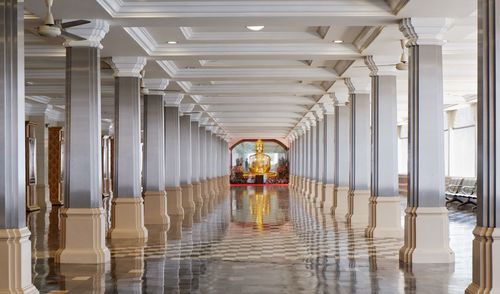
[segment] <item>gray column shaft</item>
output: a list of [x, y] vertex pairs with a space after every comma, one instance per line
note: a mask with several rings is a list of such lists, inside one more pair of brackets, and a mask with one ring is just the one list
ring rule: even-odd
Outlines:
[[141, 155], [141, 144], [140, 94], [139, 77], [115, 77], [115, 128], [114, 179], [114, 194], [119, 197], [140, 197], [141, 193], [141, 187], [140, 183], [141, 177], [140, 173]]
[[350, 171], [349, 186], [351, 190], [369, 190], [370, 174], [370, 108], [369, 94], [350, 94], [351, 108], [351, 119], [350, 130], [351, 134], [350, 138], [351, 142], [350, 165]]
[[420, 46], [416, 45], [410, 47], [409, 89], [409, 126], [408, 179], [408, 206], [439, 207], [444, 206], [444, 141], [442, 128], [443, 124], [443, 83], [442, 60], [442, 47], [435, 45], [426, 45]]
[[180, 142], [179, 119], [179, 108], [176, 106], [166, 106], [165, 109], [165, 183], [166, 187], [176, 187], [180, 186]]
[[206, 132], [205, 127], [200, 127], [199, 134], [200, 144], [199, 148], [200, 158], [200, 180], [204, 182], [207, 178], [207, 174], [206, 170], [207, 164], [206, 149], [207, 151]]
[[207, 139], [207, 160], [208, 158], [207, 165], [207, 177], [211, 179], [214, 177], [213, 168], [214, 159], [213, 148], [213, 140], [211, 131], [206, 131]]
[[371, 186], [372, 196], [395, 196], [399, 195], [398, 188], [398, 157], [397, 134], [397, 103], [396, 76], [372, 76], [372, 114], [371, 112], [372, 125], [371, 129], [372, 135], [372, 161]]
[[317, 178], [317, 170], [318, 148], [318, 127], [319, 126], [315, 125], [311, 127], [310, 144], [311, 149], [310, 150], [310, 176], [311, 180], [316, 180]]
[[144, 191], [165, 191], [165, 156], [164, 151], [165, 145], [164, 134], [164, 108], [163, 95], [144, 95], [144, 148], [143, 173]]
[[200, 165], [201, 167], [200, 160], [200, 141], [199, 137], [200, 133], [199, 126], [198, 122], [191, 122], [191, 138], [192, 160], [192, 181], [195, 182], [200, 182]]
[[24, 96], [24, 17], [23, 3], [16, 0], [5, 0], [0, 7], [0, 54], [1, 58], [0, 63], [0, 103], [1, 128], [0, 135], [0, 165], [2, 169], [0, 173], [0, 229], [8, 229], [26, 227], [25, 216], [26, 207], [25, 202], [25, 137], [24, 127], [25, 123]]
[[350, 149], [350, 135], [349, 131], [350, 119], [350, 106], [335, 106], [335, 135], [335, 170], [334, 177], [335, 181], [335, 185], [339, 187], [345, 187], [349, 186], [349, 171]]
[[305, 177], [309, 179], [310, 179], [310, 168], [311, 148], [311, 132], [309, 128], [306, 132], [305, 137]]
[[500, 89], [498, 79], [499, 74], [498, 64], [500, 56], [500, 48], [498, 34], [500, 30], [499, 11], [500, 6], [497, 1], [487, 0], [479, 0], [478, 5], [478, 26], [479, 30], [478, 41], [478, 79], [479, 77], [477, 112], [477, 142], [478, 146], [477, 153], [477, 194], [478, 198], [477, 219], [477, 226], [486, 227], [496, 227], [500, 218], [500, 175], [500, 134], [500, 109]]
[[334, 184], [335, 166], [335, 130], [335, 116], [332, 114], [325, 114], [323, 122], [324, 128], [323, 132], [324, 134], [324, 156], [323, 160], [324, 164], [324, 170], [322, 174], [323, 179], [322, 180], [324, 184]]
[[181, 185], [190, 184], [193, 182], [191, 180], [192, 176], [192, 162], [191, 155], [192, 157], [191, 144], [191, 121], [189, 115], [184, 115], [180, 117], [180, 181]]
[[325, 166], [324, 155], [325, 144], [324, 137], [324, 125], [323, 120], [319, 121], [318, 120], [317, 131], [317, 150], [316, 171], [315, 180], [319, 182], [323, 182], [324, 164]]
[[301, 175], [302, 177], [306, 177], [307, 175], [306, 171], [307, 161], [306, 162], [307, 154], [307, 147], [306, 132], [303, 133], [301, 140], [302, 140], [301, 165]]
[[99, 48], [82, 47], [66, 48], [66, 97], [65, 146], [65, 190], [64, 194], [66, 207], [73, 208], [97, 208], [101, 206], [102, 199], [101, 190], [101, 112], [100, 75], [100, 52]]

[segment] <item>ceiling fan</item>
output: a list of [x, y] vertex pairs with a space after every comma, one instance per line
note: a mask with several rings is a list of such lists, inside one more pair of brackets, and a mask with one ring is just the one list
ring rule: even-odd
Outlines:
[[85, 40], [85, 38], [79, 36], [66, 31], [67, 28], [69, 28], [90, 23], [90, 21], [86, 20], [76, 20], [63, 23], [60, 19], [54, 20], [51, 10], [53, 4], [53, 0], [45, 0], [45, 5], [47, 9], [47, 13], [44, 20], [44, 24], [36, 28], [36, 32], [40, 35], [44, 37], [57, 37], [61, 36], [67, 38], [75, 40]]
[[401, 39], [400, 42], [402, 50], [402, 53], [400, 58], [400, 62], [395, 65], [397, 70], [399, 70], [403, 71], [408, 70], [408, 56], [406, 52], [406, 41], [405, 39]]

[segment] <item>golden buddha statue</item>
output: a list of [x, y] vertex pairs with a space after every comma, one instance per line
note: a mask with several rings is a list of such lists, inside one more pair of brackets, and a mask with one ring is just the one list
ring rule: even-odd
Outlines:
[[268, 173], [271, 167], [271, 158], [268, 154], [264, 154], [264, 145], [263, 141], [259, 139], [259, 140], [256, 141], [255, 146], [255, 152], [257, 152], [249, 157], [250, 165], [249, 167], [251, 174], [260, 176], [265, 174]]

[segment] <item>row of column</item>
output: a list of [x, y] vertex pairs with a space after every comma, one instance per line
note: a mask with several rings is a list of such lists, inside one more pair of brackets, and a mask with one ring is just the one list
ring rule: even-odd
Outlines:
[[[227, 142], [219, 136], [217, 127], [200, 125], [199, 114], [183, 113], [179, 111], [182, 95], [165, 94], [166, 81], [154, 80], [149, 82], [149, 91], [144, 97], [144, 137], [141, 141], [141, 112], [140, 73], [147, 61], [141, 57], [112, 57], [111, 63], [115, 73], [115, 124], [114, 197], [112, 201], [111, 228], [106, 232], [105, 212], [102, 206], [101, 183], [101, 138], [100, 43], [109, 29], [108, 22], [101, 20], [93, 20], [88, 24], [69, 29], [84, 39], [66, 41], [66, 100], [64, 182], [65, 207], [61, 209], [61, 244], [55, 255], [55, 263], [94, 264], [110, 262], [110, 253], [105, 244], [105, 238], [118, 239], [134, 239], [143, 242], [148, 238], [147, 225], [159, 225], [168, 230], [170, 216], [184, 218], [183, 224], [189, 226], [194, 221], [199, 222], [224, 195], [229, 186], [229, 150]], [[2, 135], [0, 139], [2, 173], [0, 179], [0, 278], [0, 291], [37, 293], [31, 281], [31, 256], [30, 233], [25, 223], [24, 80], [23, 4], [15, 0], [3, 0], [0, 6], [0, 51], [4, 57], [0, 63], [0, 112], [3, 119]]]
[[[371, 92], [368, 83], [364, 83], [365, 78], [345, 78], [344, 82], [349, 90], [348, 103], [341, 103], [335, 99], [326, 104], [334, 103], [331, 124], [325, 120], [307, 121], [292, 136], [292, 187], [311, 198], [310, 183], [321, 179], [309, 169], [316, 159], [315, 146], [324, 145], [323, 160], [326, 171], [324, 178], [327, 182], [332, 179], [333, 190], [323, 190], [325, 200], [330, 199], [331, 206], [325, 207], [337, 216], [344, 217], [351, 225], [364, 226], [366, 237], [400, 237], [404, 234], [401, 225], [397, 162], [397, 102], [396, 73], [393, 66], [387, 66], [388, 62], [368, 55], [365, 59], [371, 77]], [[405, 219], [404, 244], [400, 251], [400, 260], [406, 263], [449, 263], [454, 261], [454, 254], [449, 246], [448, 212], [445, 206], [444, 185], [444, 156], [442, 128], [443, 122], [443, 110], [442, 36], [450, 22], [445, 19], [403, 19], [400, 28], [408, 41], [409, 55], [409, 172], [409, 193]], [[324, 138], [317, 137], [315, 124], [324, 124]], [[328, 167], [334, 167], [330, 175]]]

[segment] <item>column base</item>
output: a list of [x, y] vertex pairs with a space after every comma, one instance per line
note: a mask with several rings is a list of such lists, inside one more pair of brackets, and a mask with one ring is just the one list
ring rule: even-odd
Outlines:
[[299, 176], [297, 178], [296, 188], [295, 188], [297, 192], [300, 192], [302, 189], [302, 178], [303, 177]]
[[201, 183], [200, 182], [196, 182], [192, 184], [193, 188], [193, 199], [196, 208], [204, 206], [203, 205], [203, 201], [202, 194]]
[[334, 206], [334, 195], [335, 185], [333, 184], [323, 184], [322, 189], [322, 200], [323, 202], [321, 207], [326, 211], [330, 212], [335, 209]]
[[41, 208], [51, 208], [52, 204], [50, 200], [50, 194], [48, 185], [36, 185], [35, 189], [36, 193], [37, 201], [37, 205]]
[[409, 207], [406, 209], [405, 224], [405, 241], [404, 245], [400, 250], [399, 255], [400, 261], [410, 264], [413, 263], [454, 263], [454, 254], [449, 245], [449, 225], [448, 212], [445, 207]]
[[13, 229], [0, 229], [0, 293], [39, 293], [32, 283], [31, 274], [32, 274], [31, 261], [31, 243], [29, 239], [31, 234], [28, 228], [24, 227], [25, 228]]
[[108, 233], [108, 237], [112, 239], [147, 239], [148, 235], [148, 232], [144, 225], [144, 207], [143, 203], [144, 201], [142, 197], [121, 197], [113, 198], [112, 203], [111, 215], [112, 219], [111, 227]]
[[365, 231], [365, 236], [371, 238], [402, 238], [403, 235], [403, 231], [401, 227], [400, 202], [400, 196], [378, 196], [376, 197], [370, 197], [369, 208], [369, 224]]
[[309, 183], [309, 190], [308, 199], [309, 197], [310, 201], [314, 202], [316, 201], [317, 193], [316, 195], [317, 189], [317, 182], [314, 180], [310, 180]]
[[184, 216], [182, 222], [182, 228], [186, 228], [191, 229], [193, 225], [194, 219], [195, 209], [185, 209], [184, 212]]
[[217, 178], [213, 178], [212, 180], [211, 178], [212, 183], [212, 187], [215, 199], [219, 196], [220, 192], [218, 188], [217, 182]]
[[171, 215], [170, 218], [170, 227], [167, 233], [167, 239], [170, 240], [181, 240], [182, 238], [182, 225], [184, 216], [182, 215]]
[[306, 179], [305, 180], [304, 190], [303, 192], [304, 196], [308, 199], [309, 199], [310, 193], [311, 184], [311, 180], [308, 178]]
[[179, 216], [183, 216], [184, 215], [184, 211], [182, 205], [182, 194], [181, 187], [166, 187], [167, 199], [167, 212], [169, 216], [175, 215]]
[[491, 227], [482, 227], [476, 226], [473, 232], [475, 237], [473, 241], [473, 278], [472, 282], [464, 292], [468, 294], [491, 293], [500, 293], [500, 232], [497, 228]]
[[305, 192], [307, 188], [306, 186], [307, 180], [305, 177], [302, 177], [301, 182], [301, 186], [299, 192], [304, 195]]
[[322, 208], [324, 204], [324, 193], [323, 186], [324, 186], [322, 182], [316, 182], [315, 192], [316, 194], [315, 201], [317, 205], [316, 206], [320, 208]]
[[207, 215], [209, 211], [209, 194], [208, 189], [207, 182], [208, 181], [204, 180], [202, 181], [201, 182], [201, 190], [203, 202], [202, 209], [201, 213], [203, 217]]
[[145, 191], [144, 194], [144, 223], [147, 225], [166, 225], [168, 230], [169, 223], [170, 223], [168, 214], [167, 213], [167, 200], [165, 191]]
[[210, 201], [213, 202], [215, 201], [217, 194], [215, 187], [214, 180], [213, 178], [209, 179], [208, 178], [208, 183], [209, 193]]
[[110, 262], [110, 253], [105, 244], [105, 211], [101, 208], [63, 208], [60, 213], [61, 215], [61, 244], [55, 255], [55, 262], [63, 264], [71, 263], [72, 264], [98, 264]]
[[349, 193], [348, 203], [349, 205], [349, 211], [346, 217], [347, 221], [353, 224], [364, 226], [368, 226], [369, 212], [369, 208], [370, 190], [350, 190]]
[[349, 191], [349, 187], [343, 186], [341, 187], [335, 187], [334, 190], [334, 206], [335, 206], [331, 211], [332, 214], [336, 216], [344, 217], [348, 214], [349, 210], [348, 199]]
[[194, 210], [195, 208], [195, 204], [193, 198], [193, 185], [191, 184], [184, 184], [186, 185], [181, 185], [182, 201], [182, 206], [184, 210], [184, 211], [189, 210]]

